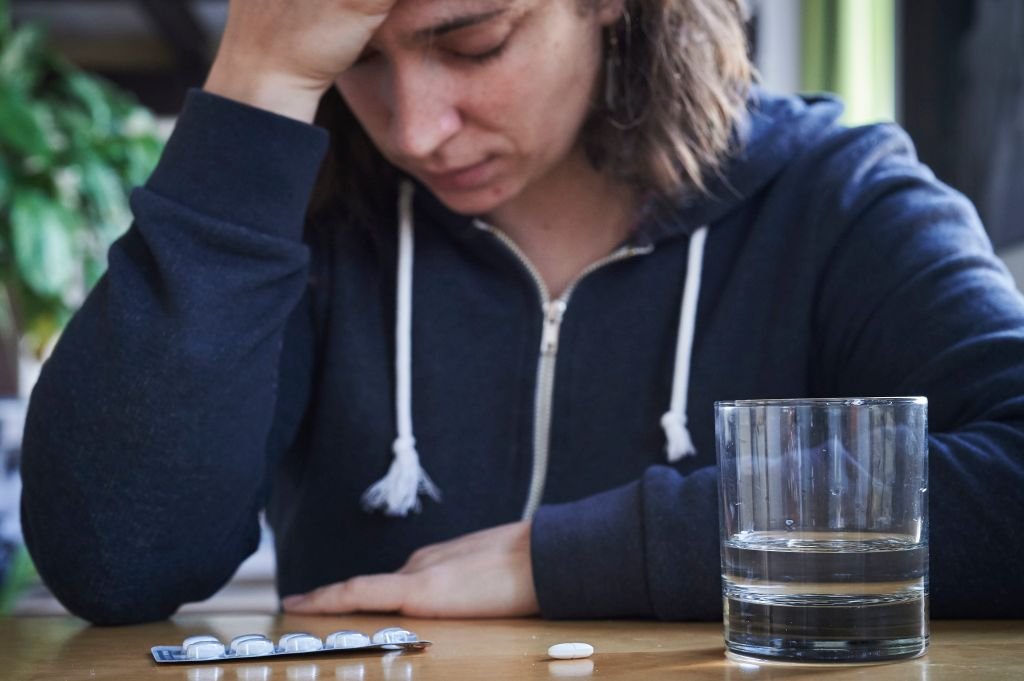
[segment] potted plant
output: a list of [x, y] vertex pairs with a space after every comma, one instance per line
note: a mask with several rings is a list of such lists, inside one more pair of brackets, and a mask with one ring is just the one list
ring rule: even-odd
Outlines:
[[126, 198], [131, 188], [145, 181], [159, 156], [163, 142], [152, 114], [112, 85], [73, 66], [47, 44], [44, 31], [38, 26], [12, 27], [7, 0], [0, 0], [0, 336], [19, 339], [22, 354], [39, 360], [105, 269], [107, 249], [131, 222]]

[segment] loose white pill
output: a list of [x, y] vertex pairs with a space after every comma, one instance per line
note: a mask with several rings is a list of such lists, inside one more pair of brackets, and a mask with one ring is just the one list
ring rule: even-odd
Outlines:
[[352, 630], [345, 630], [332, 633], [326, 638], [325, 647], [329, 649], [348, 649], [364, 647], [371, 645], [370, 637], [364, 633]]
[[310, 634], [303, 632], [292, 633], [286, 634], [280, 638], [279, 647], [285, 652], [311, 652], [323, 649], [323, 645], [320, 639]]
[[420, 639], [414, 633], [399, 627], [389, 627], [378, 631], [373, 634], [372, 640], [373, 644], [392, 644], [416, 642]]
[[548, 650], [548, 655], [553, 658], [558, 659], [576, 659], [590, 657], [594, 652], [594, 647], [588, 644], [579, 642], [571, 642], [569, 643], [562, 643], [551, 646]]
[[218, 641], [204, 641], [190, 643], [185, 649], [187, 659], [195, 660], [204, 660], [217, 658], [225, 653], [225, 646]]

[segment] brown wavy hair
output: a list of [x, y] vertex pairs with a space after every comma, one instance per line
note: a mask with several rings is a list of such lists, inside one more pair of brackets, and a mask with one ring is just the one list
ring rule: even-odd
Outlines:
[[[623, 18], [605, 33], [605, 80], [596, 90], [596, 100], [581, 133], [583, 146], [593, 166], [658, 198], [674, 202], [685, 196], [707, 193], [708, 179], [719, 174], [735, 145], [737, 125], [743, 116], [753, 76], [745, 31], [746, 9], [744, 0], [626, 0]], [[391, 203], [398, 172], [382, 158], [336, 90], [332, 87], [321, 103], [316, 122], [331, 131], [331, 145], [315, 189], [311, 209], [313, 216], [342, 200], [350, 217], [368, 217]], [[582, 11], [593, 11], [606, 0], [577, 0]], [[608, 68], [614, 68], [615, 74], [608, 80]]]

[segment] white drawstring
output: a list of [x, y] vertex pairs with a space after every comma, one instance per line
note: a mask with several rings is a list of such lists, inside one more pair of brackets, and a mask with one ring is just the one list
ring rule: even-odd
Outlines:
[[397, 437], [393, 444], [394, 458], [385, 477], [373, 484], [363, 495], [363, 507], [369, 511], [380, 510], [390, 516], [406, 516], [410, 511], [420, 511], [419, 494], [425, 494], [436, 501], [440, 501], [441, 493], [421, 466], [413, 433], [411, 401], [412, 284], [414, 246], [412, 201], [415, 189], [411, 182], [405, 180], [400, 187], [399, 206], [400, 221], [396, 316], [396, 405]]
[[682, 300], [676, 351], [672, 393], [670, 410], [662, 416], [661, 423], [666, 435], [666, 449], [669, 462], [676, 462], [685, 457], [696, 454], [696, 450], [687, 426], [687, 408], [690, 368], [700, 289], [704, 251], [708, 229], [705, 225], [692, 234], [689, 246], [687, 272]]

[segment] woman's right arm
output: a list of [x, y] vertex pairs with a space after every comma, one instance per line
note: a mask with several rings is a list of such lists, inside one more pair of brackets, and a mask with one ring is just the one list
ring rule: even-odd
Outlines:
[[[277, 407], [282, 346], [295, 340], [285, 331], [302, 325], [300, 301], [306, 288], [309, 253], [301, 238], [306, 206], [326, 145], [326, 133], [309, 125], [319, 96], [358, 53], [381, 18], [326, 0], [235, 0], [207, 92], [192, 92], [161, 160], [147, 184], [132, 195], [134, 225], [110, 250], [108, 271], [69, 324], [33, 391], [23, 444], [23, 527], [27, 545], [42, 577], [66, 608], [96, 623], [116, 624], [164, 619], [186, 602], [204, 599], [220, 588], [257, 544], [257, 515], [266, 493], [267, 440]], [[301, 42], [302, 31], [322, 33], [333, 25], [334, 45], [348, 41], [350, 48], [320, 60], [284, 50]], [[272, 28], [290, 63], [277, 64], [266, 47], [258, 60], [246, 51]], [[392, 3], [348, 1], [350, 7], [375, 5], [382, 13]], [[273, 102], [288, 102], [289, 111], [276, 108]], [[328, 40], [315, 34], [309, 45]]]

